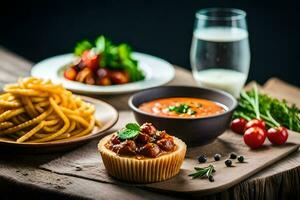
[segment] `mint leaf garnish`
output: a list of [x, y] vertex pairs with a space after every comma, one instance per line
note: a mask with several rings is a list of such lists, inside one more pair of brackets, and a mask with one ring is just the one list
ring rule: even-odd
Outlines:
[[140, 132], [140, 126], [138, 124], [134, 123], [130, 123], [126, 125], [125, 128], [124, 128], [119, 131], [118, 132], [118, 137], [123, 140], [130, 139], [136, 137]]
[[128, 123], [126, 126], [127, 129], [130, 129], [138, 131], [140, 130], [140, 126], [136, 123]]

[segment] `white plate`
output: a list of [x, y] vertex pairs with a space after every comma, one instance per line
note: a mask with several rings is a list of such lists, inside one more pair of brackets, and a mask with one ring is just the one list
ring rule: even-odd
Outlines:
[[98, 94], [115, 94], [126, 93], [159, 86], [166, 84], [174, 78], [175, 73], [174, 69], [172, 65], [166, 61], [157, 57], [141, 53], [134, 52], [132, 57], [139, 61], [139, 66], [141, 70], [145, 73], [145, 80], [135, 82], [121, 85], [103, 86], [89, 85], [78, 82], [68, 80], [63, 77], [63, 70], [65, 66], [71, 62], [74, 58], [73, 54], [66, 54], [53, 57], [44, 60], [34, 65], [31, 71], [31, 75], [33, 76], [51, 80], [56, 83], [62, 83], [64, 87], [75, 92], [83, 93]]

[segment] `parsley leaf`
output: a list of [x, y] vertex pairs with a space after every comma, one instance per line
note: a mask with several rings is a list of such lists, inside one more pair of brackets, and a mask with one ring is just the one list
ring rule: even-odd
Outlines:
[[192, 115], [196, 114], [196, 111], [192, 110], [190, 106], [186, 104], [182, 103], [184, 104], [181, 104], [177, 106], [169, 106], [168, 109], [170, 111], [177, 112], [175, 113], [182, 114], [187, 114]]
[[140, 132], [140, 126], [138, 124], [134, 123], [129, 123], [124, 127], [126, 128], [124, 128], [119, 131], [118, 132], [118, 137], [123, 140], [130, 139], [136, 137]]

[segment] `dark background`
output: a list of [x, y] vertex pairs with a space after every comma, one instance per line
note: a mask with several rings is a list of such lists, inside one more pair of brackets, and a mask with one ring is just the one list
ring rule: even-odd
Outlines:
[[248, 13], [247, 18], [250, 38], [251, 52], [251, 67], [248, 80], [257, 80], [262, 83], [272, 76], [276, 76], [293, 84], [300, 85], [299, 75], [300, 69], [298, 62], [300, 58], [299, 51], [299, 7], [289, 2], [261, 1], [247, 1], [243, 0], [235, 1], [224, 0], [220, 1], [207, 0], [187, 1], [142, 1], [117, 0], [105, 1], [101, 0], [95, 1], [91, 0], [71, 1], [1, 1], [0, 22], [0, 45], [5, 47], [30, 60], [36, 62], [48, 57], [72, 51], [76, 42], [83, 39], [93, 39], [100, 34], [104, 34], [116, 42], [126, 42], [132, 45], [135, 50], [161, 57], [172, 63], [190, 69], [189, 55], [195, 12], [201, 8], [214, 7], [231, 7], [243, 9]]

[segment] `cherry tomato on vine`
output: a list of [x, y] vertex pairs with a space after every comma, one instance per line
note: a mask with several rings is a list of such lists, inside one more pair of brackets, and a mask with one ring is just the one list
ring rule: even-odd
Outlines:
[[285, 143], [288, 137], [288, 130], [284, 127], [283, 127], [279, 126], [281, 127], [272, 128], [268, 129], [267, 134], [267, 136], [269, 140], [272, 144], [279, 145], [281, 145]]
[[266, 131], [263, 129], [259, 127], [252, 127], [248, 129], [247, 129], [244, 134], [244, 140], [245, 144], [247, 144], [250, 148], [254, 149], [258, 148], [262, 146], [267, 136]]
[[266, 127], [266, 126], [264, 121], [259, 119], [253, 119], [249, 121], [248, 121], [246, 125], [245, 126], [245, 131], [250, 128], [253, 127], [259, 127], [263, 129], [264, 131]]
[[230, 125], [231, 130], [236, 133], [240, 134], [244, 134], [245, 126], [247, 124], [247, 120], [246, 120], [243, 118], [237, 118], [233, 120]]

